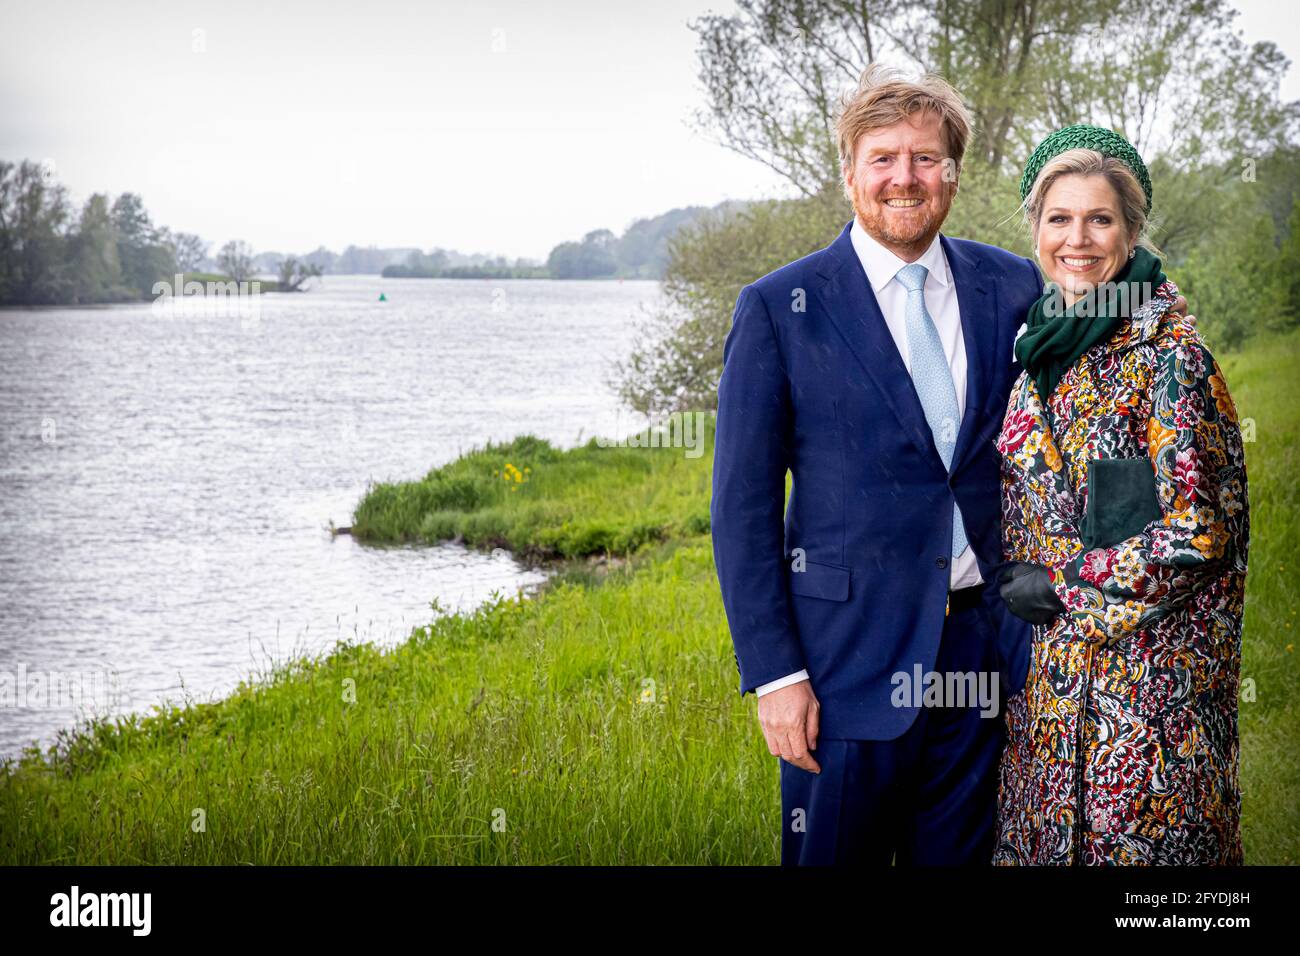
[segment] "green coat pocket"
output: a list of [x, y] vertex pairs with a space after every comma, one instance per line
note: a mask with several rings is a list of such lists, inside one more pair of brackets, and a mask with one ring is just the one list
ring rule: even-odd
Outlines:
[[1079, 534], [1086, 550], [1111, 547], [1142, 532], [1151, 522], [1161, 518], [1163, 514], [1156, 492], [1154, 470], [1150, 460], [1145, 457], [1133, 459], [1093, 459], [1089, 464], [1087, 508]]

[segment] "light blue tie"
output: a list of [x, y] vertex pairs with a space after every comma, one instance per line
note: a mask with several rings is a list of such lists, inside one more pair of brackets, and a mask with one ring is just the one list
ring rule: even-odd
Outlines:
[[[946, 468], [950, 466], [961, 418], [952, 373], [936, 328], [925, 304], [923, 291], [928, 272], [925, 266], [915, 262], [900, 269], [896, 276], [908, 292], [906, 307], [906, 326], [910, 357], [910, 372], [938, 451]], [[962, 553], [968, 544], [960, 511], [954, 501], [952, 553], [954, 557]]]

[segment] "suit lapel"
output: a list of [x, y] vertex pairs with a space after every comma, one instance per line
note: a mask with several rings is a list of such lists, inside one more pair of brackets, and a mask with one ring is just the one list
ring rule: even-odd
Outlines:
[[967, 359], [966, 396], [962, 423], [958, 433], [950, 471], [954, 473], [974, 450], [974, 440], [981, 430], [984, 409], [990, 399], [990, 392], [995, 376], [993, 363], [999, 344], [996, 285], [981, 274], [976, 263], [945, 236], [940, 238], [956, 290], [963, 340]]
[[850, 240], [851, 221], [824, 254], [817, 271], [823, 281], [819, 293], [822, 305], [858, 362], [877, 388], [905, 434], [923, 454], [931, 455], [938, 466], [943, 467], [916, 391]]

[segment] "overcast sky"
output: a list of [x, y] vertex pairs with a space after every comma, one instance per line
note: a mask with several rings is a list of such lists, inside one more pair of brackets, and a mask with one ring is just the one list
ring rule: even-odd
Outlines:
[[[677, 206], [787, 194], [777, 177], [696, 132], [687, 120], [704, 103], [697, 79], [696, 38], [685, 23], [707, 10], [730, 11], [732, 0], [423, 0], [367, 0], [363, 3], [0, 0], [0, 158], [49, 160], [78, 205], [92, 192], [139, 192], [155, 222], [219, 243], [241, 237], [260, 251], [306, 252], [320, 245], [436, 246], [542, 259], [554, 244], [603, 226], [620, 233], [632, 220]], [[1245, 0], [1240, 23], [1249, 39], [1272, 39], [1292, 59], [1300, 58], [1298, 19], [1270, 0]], [[1282, 93], [1300, 99], [1299, 70], [1293, 66]]]

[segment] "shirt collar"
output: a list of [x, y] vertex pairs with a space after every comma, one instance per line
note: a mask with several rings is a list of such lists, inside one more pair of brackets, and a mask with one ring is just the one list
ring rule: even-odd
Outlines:
[[[851, 241], [874, 292], [879, 293], [907, 263], [867, 233], [855, 215], [850, 234]], [[916, 262], [926, 267], [929, 275], [946, 288], [950, 281], [948, 265], [940, 241], [940, 236], [936, 234], [930, 245]]]

